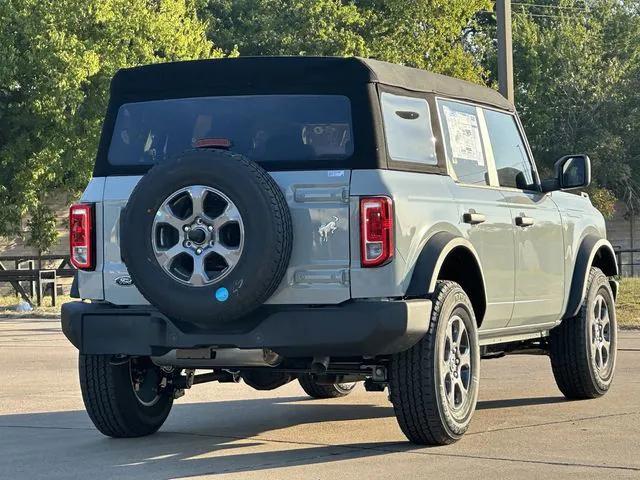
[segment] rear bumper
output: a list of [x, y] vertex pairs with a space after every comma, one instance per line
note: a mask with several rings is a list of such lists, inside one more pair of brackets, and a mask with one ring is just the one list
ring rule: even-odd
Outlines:
[[232, 333], [227, 332], [185, 331], [161, 313], [148, 307], [117, 307], [112, 305], [72, 302], [62, 305], [62, 328], [65, 335], [82, 354], [116, 354], [150, 356], [162, 355], [170, 350], [213, 346], [221, 348], [230, 347], [245, 349], [268, 348], [284, 356], [294, 357], [321, 356], [372, 356], [396, 353], [411, 348], [424, 334], [428, 326], [432, 305], [429, 299], [400, 301], [354, 301], [336, 306], [318, 307], [289, 306], [280, 308], [271, 308], [261, 313], [257, 322], [247, 331]]

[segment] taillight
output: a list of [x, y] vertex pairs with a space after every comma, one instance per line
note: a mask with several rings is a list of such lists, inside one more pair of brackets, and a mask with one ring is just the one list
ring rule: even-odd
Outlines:
[[94, 242], [94, 233], [93, 229], [94, 219], [94, 210], [92, 204], [75, 204], [70, 207], [69, 224], [70, 260], [77, 269], [90, 270], [95, 267]]
[[360, 226], [361, 248], [361, 265], [364, 267], [373, 267], [380, 266], [390, 261], [393, 257], [394, 244], [393, 203], [392, 199], [388, 197], [380, 196], [378, 197], [366, 197], [360, 199]]

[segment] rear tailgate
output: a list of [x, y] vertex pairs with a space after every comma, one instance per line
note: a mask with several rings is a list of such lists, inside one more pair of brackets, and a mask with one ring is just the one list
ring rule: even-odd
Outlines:
[[[292, 254], [286, 275], [277, 290], [267, 303], [272, 304], [335, 304], [350, 299], [349, 272], [350, 255], [349, 236], [349, 192], [350, 170], [319, 170], [315, 171], [280, 171], [271, 173], [283, 192], [291, 211], [294, 238]], [[130, 284], [126, 267], [122, 261], [120, 249], [120, 215], [141, 176], [114, 176], [106, 178], [101, 206], [103, 221], [102, 235], [103, 253], [102, 271], [104, 288], [104, 300], [120, 305], [139, 305], [148, 303], [134, 285]]]

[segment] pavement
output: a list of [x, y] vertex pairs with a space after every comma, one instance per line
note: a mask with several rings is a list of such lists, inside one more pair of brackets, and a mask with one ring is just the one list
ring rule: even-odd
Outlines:
[[568, 403], [555, 386], [547, 356], [514, 356], [482, 362], [480, 401], [470, 429], [463, 439], [452, 446], [427, 448], [410, 445], [402, 436], [385, 393], [368, 393], [360, 386], [347, 398], [331, 400], [309, 400], [296, 382], [271, 392], [256, 392], [245, 385], [213, 384], [197, 385], [175, 404], [170, 417], [159, 433], [148, 438], [115, 440], [101, 436], [93, 427], [83, 407], [77, 379], [77, 353], [60, 332], [58, 319], [0, 319], [0, 479], [175, 479], [192, 478], [327, 479], [448, 478], [458, 475], [465, 478], [631, 478], [640, 479], [640, 332], [621, 331], [617, 371], [612, 390], [601, 399]]

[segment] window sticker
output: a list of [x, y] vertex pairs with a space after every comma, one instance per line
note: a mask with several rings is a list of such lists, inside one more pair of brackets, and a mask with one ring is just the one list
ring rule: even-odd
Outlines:
[[484, 166], [484, 158], [477, 119], [476, 115], [453, 110], [446, 106], [443, 106], [443, 110], [447, 123], [449, 138], [449, 142], [452, 152], [452, 163], [456, 164], [458, 159], [462, 159], [475, 162], [480, 166]]

